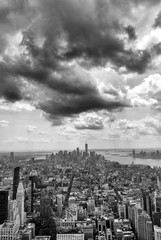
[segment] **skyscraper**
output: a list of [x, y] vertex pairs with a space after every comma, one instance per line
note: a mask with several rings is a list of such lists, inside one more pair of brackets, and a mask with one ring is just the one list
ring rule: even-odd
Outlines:
[[85, 147], [85, 153], [87, 157], [88, 154], [88, 144], [86, 142]]
[[30, 174], [29, 181], [29, 193], [28, 197], [29, 201], [29, 213], [33, 213], [33, 198], [34, 184], [34, 176], [31, 176]]
[[[138, 239], [141, 240], [152, 240], [151, 238], [152, 224], [150, 216], [145, 212], [143, 211], [138, 217]], [[149, 229], [146, 228], [148, 227]], [[148, 239], [147, 237], [148, 234]]]
[[41, 217], [50, 217], [51, 213], [51, 201], [50, 197], [46, 194], [45, 194], [41, 196], [40, 203], [40, 213]]
[[20, 167], [16, 167], [15, 169], [14, 167], [14, 171], [13, 184], [13, 200], [17, 199], [16, 198], [17, 190], [19, 183], [20, 173], [19, 175], [20, 169]]
[[14, 160], [14, 152], [10, 152], [10, 162], [12, 162], [13, 164]]
[[8, 191], [4, 190], [1, 190], [0, 193], [0, 224], [3, 224], [6, 219], [7, 221], [8, 213]]
[[17, 200], [18, 211], [20, 216], [20, 225], [23, 226], [24, 222], [25, 213], [24, 212], [24, 190], [23, 186], [22, 181], [20, 181], [18, 186], [16, 198]]

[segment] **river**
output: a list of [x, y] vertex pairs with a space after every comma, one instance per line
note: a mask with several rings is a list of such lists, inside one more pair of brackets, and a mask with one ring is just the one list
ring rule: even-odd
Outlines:
[[[157, 167], [161, 167], [161, 159], [145, 159], [135, 158], [135, 160], [132, 156], [132, 150], [130, 149], [117, 149], [111, 150], [113, 149], [108, 149], [106, 150], [95, 150], [96, 153], [99, 154], [103, 155], [105, 158], [107, 160], [119, 162], [121, 164], [130, 164], [134, 163], [135, 164], [148, 165], [152, 167], [157, 166]], [[144, 150], [142, 151], [151, 152], [156, 151], [156, 149], [148, 149]], [[137, 153], [143, 150], [136, 150]], [[161, 149], [157, 149], [160, 150], [161, 150]]]

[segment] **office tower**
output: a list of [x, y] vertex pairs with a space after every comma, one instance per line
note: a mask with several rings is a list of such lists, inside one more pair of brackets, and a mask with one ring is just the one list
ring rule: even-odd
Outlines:
[[0, 193], [0, 224], [3, 224], [5, 220], [6, 222], [8, 215], [8, 191], [4, 190], [1, 190]]
[[40, 213], [41, 217], [46, 217], [46, 218], [50, 217], [51, 213], [51, 200], [49, 196], [45, 194], [42, 194], [40, 201]]
[[14, 160], [14, 152], [10, 152], [10, 162], [12, 162], [13, 164]]
[[151, 227], [150, 223], [148, 225], [147, 222], [152, 222], [151, 221], [151, 218], [150, 217], [146, 212], [142, 212], [138, 217], [138, 239], [141, 240], [147, 240], [147, 234], [148, 232], [150, 237], [151, 232], [150, 234], [151, 228], [150, 228], [149, 233], [147, 227], [149, 227], [149, 226]]
[[148, 192], [143, 192], [142, 195], [142, 206], [143, 210], [147, 212], [147, 214], [149, 214], [151, 218], [152, 216], [152, 205], [151, 198]]
[[18, 229], [17, 224], [12, 221], [8, 221], [4, 223], [0, 226], [0, 239], [3, 240], [13, 240], [17, 239], [16, 236], [18, 232], [19, 228]]
[[63, 196], [60, 194], [58, 194], [57, 197], [57, 211], [59, 215], [60, 217], [62, 213], [63, 201]]
[[16, 167], [15, 169], [14, 167], [14, 171], [13, 184], [13, 200], [17, 199], [16, 198], [17, 190], [19, 184], [20, 172], [20, 167]]
[[125, 204], [119, 204], [118, 202], [118, 210], [119, 218], [125, 218], [126, 220], [126, 208]]
[[161, 190], [161, 183], [160, 178], [161, 177], [157, 176], [157, 185], [159, 190]]
[[161, 227], [160, 223], [161, 217], [161, 212], [153, 212], [153, 225], [157, 225], [157, 226]]
[[31, 176], [30, 174], [29, 179], [29, 186], [28, 197], [29, 207], [28, 205], [29, 209], [29, 213], [32, 214], [33, 212], [33, 198], [34, 184], [34, 176]]
[[78, 157], [80, 153], [79, 152], [79, 148], [77, 146], [77, 155]]
[[8, 221], [13, 222], [15, 226], [19, 229], [20, 225], [20, 217], [17, 204], [17, 200], [9, 200], [8, 207]]
[[18, 210], [20, 217], [20, 225], [23, 226], [24, 222], [25, 213], [24, 212], [24, 190], [23, 186], [22, 181], [20, 181], [18, 186], [16, 198], [17, 202]]
[[161, 212], [161, 195], [156, 195], [155, 200], [156, 201], [155, 204], [156, 212]]
[[153, 226], [152, 221], [147, 221], [146, 224], [146, 232], [147, 230], [146, 240], [153, 240]]
[[85, 153], [87, 157], [88, 154], [88, 144], [86, 142], [85, 147]]
[[159, 227], [155, 225], [154, 226], [154, 240], [161, 240], [161, 227]]
[[134, 207], [134, 220], [135, 218], [134, 225], [135, 232], [138, 236], [138, 218], [139, 214], [143, 213], [142, 212], [142, 209], [140, 205], [141, 204], [136, 204]]

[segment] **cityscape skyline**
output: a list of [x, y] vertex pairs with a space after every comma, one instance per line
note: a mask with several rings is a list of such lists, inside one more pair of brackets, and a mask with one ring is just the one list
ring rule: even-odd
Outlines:
[[159, 0], [150, 0], [134, 1], [124, 0], [120, 1], [112, 0], [60, 0], [9, 0], [0, 2], [0, 103], [0, 152], [33, 151], [47, 151], [65, 149], [74, 149], [78, 146], [84, 150], [84, 145], [87, 141], [90, 149], [155, 148], [160, 150], [161, 134], [161, 67], [161, 4]]

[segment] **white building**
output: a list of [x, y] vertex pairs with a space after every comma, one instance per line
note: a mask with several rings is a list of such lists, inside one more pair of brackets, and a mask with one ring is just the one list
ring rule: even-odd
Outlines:
[[82, 234], [57, 234], [57, 240], [84, 240], [84, 234], [80, 233]]
[[58, 194], [57, 197], [57, 211], [59, 215], [60, 217], [62, 213], [63, 203], [63, 195], [62, 194]]
[[7, 222], [6, 222], [1, 225], [0, 226], [0, 239], [3, 240], [15, 240], [19, 229], [18, 226], [11, 221]]
[[18, 186], [16, 198], [17, 202], [18, 210], [20, 217], [20, 224], [22, 227], [25, 221], [26, 215], [26, 213], [24, 211], [24, 190], [23, 186], [22, 181], [20, 181]]
[[156, 225], [154, 225], [154, 240], [161, 240], [161, 227], [159, 227]]
[[20, 224], [20, 217], [17, 204], [17, 200], [10, 200], [8, 204], [8, 220], [13, 222], [16, 226], [19, 230]]

